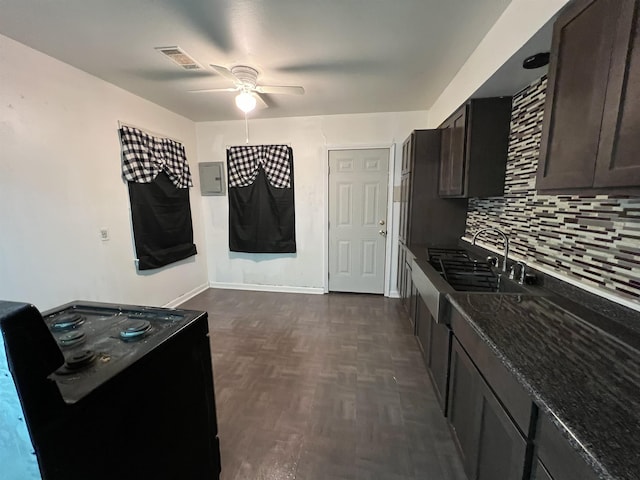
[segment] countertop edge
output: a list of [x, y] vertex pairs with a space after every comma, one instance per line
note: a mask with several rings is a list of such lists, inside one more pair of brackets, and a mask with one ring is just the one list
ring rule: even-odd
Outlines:
[[601, 480], [614, 480], [616, 479], [583, 442], [572, 432], [570, 428], [556, 413], [559, 409], [547, 400], [543, 394], [533, 387], [526, 377], [472, 319], [465, 309], [451, 294], [447, 294], [446, 299], [467, 322], [486, 344], [494, 354], [498, 357], [500, 361], [517, 380], [531, 397], [533, 401], [540, 410], [548, 415], [551, 421], [558, 429], [562, 435], [569, 443], [572, 447], [594, 470]]

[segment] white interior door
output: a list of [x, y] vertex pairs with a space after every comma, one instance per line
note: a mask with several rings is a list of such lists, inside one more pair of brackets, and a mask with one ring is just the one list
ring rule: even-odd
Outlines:
[[363, 149], [361, 150], [330, 150], [329, 155], [329, 291], [375, 293], [384, 294], [385, 259], [387, 224], [387, 196], [389, 149]]

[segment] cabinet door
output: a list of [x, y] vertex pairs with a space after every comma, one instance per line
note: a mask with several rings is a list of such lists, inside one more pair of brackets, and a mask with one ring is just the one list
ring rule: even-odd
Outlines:
[[449, 185], [447, 194], [453, 196], [459, 196], [464, 194], [466, 151], [466, 105], [456, 113], [452, 121], [450, 167], [451, 175], [450, 173]]
[[399, 240], [403, 243], [407, 244], [409, 236], [409, 212], [410, 204], [411, 182], [411, 173], [402, 175], [401, 180], [401, 193], [399, 227]]
[[447, 125], [443, 132], [441, 155], [439, 192], [441, 196], [460, 196], [464, 194], [465, 171], [466, 135], [466, 105], [464, 105], [447, 121]]
[[602, 125], [602, 131], [597, 159], [594, 183], [594, 187], [629, 187], [640, 186], [640, 137], [638, 133], [640, 129], [640, 37], [638, 21], [638, 0], [619, 0], [619, 13], [615, 30], [614, 44]]
[[410, 270], [408, 279], [409, 285], [409, 314], [410, 322], [412, 326], [414, 335], [416, 334], [416, 329], [417, 307], [418, 293], [412, 277]]
[[542, 190], [565, 188], [589, 188], [593, 186], [595, 164], [598, 150], [609, 68], [616, 28], [616, 22], [622, 7], [620, 0], [578, 0], [558, 18], [554, 26], [540, 157], [537, 176], [537, 188]]
[[415, 334], [416, 310], [415, 302], [414, 287], [412, 277], [412, 270], [410, 260], [408, 254], [405, 264], [405, 295], [404, 300], [405, 304], [405, 308], [407, 311], [412, 328], [414, 334]]
[[454, 431], [454, 435], [459, 446], [468, 478], [472, 480], [520, 480], [524, 478], [527, 453], [527, 442], [484, 380], [469, 357], [455, 338], [452, 343], [451, 364], [451, 381], [449, 399], [449, 421]]
[[448, 420], [460, 453], [463, 465], [469, 479], [475, 479], [478, 450], [478, 442], [480, 426], [480, 418], [482, 405], [479, 381], [480, 377], [475, 367], [454, 336], [452, 344], [450, 371], [451, 375], [449, 389]]
[[438, 187], [440, 196], [445, 196], [448, 192], [451, 173], [450, 163], [451, 149], [452, 129], [450, 124], [446, 124], [441, 127], [442, 130], [441, 137], [440, 162], [439, 167], [439, 180]]
[[398, 255], [397, 278], [397, 284], [398, 292], [402, 301], [403, 301], [405, 289], [405, 266], [406, 250], [404, 245], [400, 243], [398, 246]]
[[532, 474], [531, 476], [532, 480], [554, 480], [553, 478], [540, 461], [539, 459], [535, 459]]
[[405, 141], [403, 144], [401, 169], [403, 174], [412, 171], [413, 155], [413, 134], [411, 134]]
[[[579, 454], [576, 450], [552, 422], [546, 414], [541, 414], [538, 419], [538, 427], [536, 431], [537, 455], [538, 463], [542, 463], [551, 477], [560, 480], [595, 480], [600, 477], [595, 473], [593, 469]], [[541, 474], [540, 478], [545, 479], [544, 475]]]
[[421, 296], [417, 295], [416, 312], [416, 336], [422, 352], [424, 361], [426, 367], [428, 361], [430, 341], [431, 331], [431, 316], [427, 306]]
[[527, 452], [527, 442], [486, 383], [480, 380], [482, 405], [480, 419], [480, 434], [478, 444], [478, 455], [476, 469], [476, 480], [493, 480], [497, 479], [518, 480], [524, 478]]
[[429, 371], [437, 398], [443, 411], [446, 416], [447, 393], [449, 373], [449, 364], [451, 345], [451, 330], [446, 324], [440, 323], [436, 323], [434, 317], [430, 316], [431, 329], [428, 362]]

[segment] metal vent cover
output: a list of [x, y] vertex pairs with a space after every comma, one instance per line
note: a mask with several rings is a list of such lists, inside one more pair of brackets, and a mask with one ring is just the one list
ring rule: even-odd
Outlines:
[[189, 70], [197, 70], [202, 68], [198, 63], [183, 50], [177, 46], [171, 46], [169, 47], [156, 47], [155, 49], [166, 56], [170, 59], [175, 63], [184, 69]]

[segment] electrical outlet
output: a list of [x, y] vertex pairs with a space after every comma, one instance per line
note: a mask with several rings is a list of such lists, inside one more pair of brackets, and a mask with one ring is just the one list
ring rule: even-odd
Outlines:
[[108, 230], [109, 229], [104, 228], [100, 229], [100, 239], [103, 241], [107, 241], [110, 239]]

